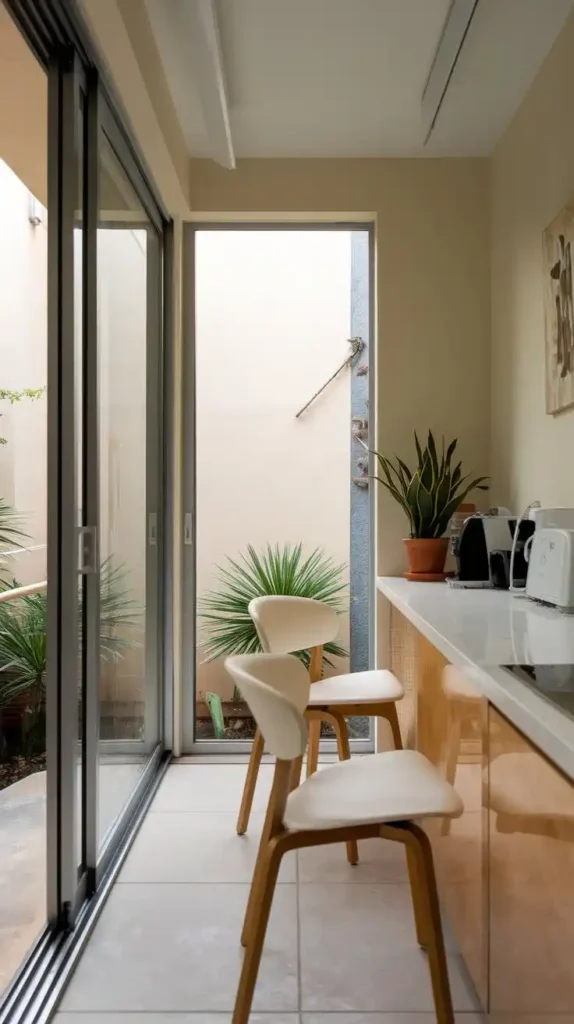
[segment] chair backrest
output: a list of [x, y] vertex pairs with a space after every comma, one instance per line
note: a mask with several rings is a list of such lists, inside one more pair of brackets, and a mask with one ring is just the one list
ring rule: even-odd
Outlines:
[[308, 673], [301, 661], [292, 655], [255, 654], [233, 656], [226, 659], [225, 666], [245, 699], [261, 731], [267, 749], [280, 760], [291, 760], [302, 755], [305, 751], [307, 742], [307, 728], [303, 713], [308, 703], [310, 686]]
[[334, 608], [320, 601], [303, 597], [276, 595], [257, 597], [249, 603], [249, 612], [255, 625], [263, 650], [268, 653], [285, 654], [321, 646], [335, 639], [339, 626], [337, 613]]

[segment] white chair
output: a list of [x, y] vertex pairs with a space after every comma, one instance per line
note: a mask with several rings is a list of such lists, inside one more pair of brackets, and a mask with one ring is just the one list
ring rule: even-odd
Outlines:
[[324, 768], [293, 789], [307, 743], [307, 724], [303, 714], [308, 705], [310, 683], [305, 667], [297, 658], [287, 655], [254, 654], [228, 658], [225, 665], [248, 703], [270, 752], [276, 756], [274, 779], [249, 897], [241, 941], [246, 948], [232, 1020], [233, 1024], [247, 1024], [249, 1017], [276, 881], [283, 855], [298, 848], [378, 837], [402, 843], [406, 848], [418, 942], [427, 950], [438, 1024], [453, 1024], [453, 1014], [431, 847], [425, 832], [413, 819], [432, 817], [456, 817], [462, 813], [462, 802], [454, 790], [423, 755], [413, 750], [397, 750], [349, 760]]
[[[309, 741], [307, 755], [307, 777], [317, 769], [322, 721], [327, 721], [334, 727], [340, 760], [348, 759], [350, 755], [346, 717], [362, 715], [385, 718], [389, 722], [396, 750], [403, 747], [395, 702], [404, 696], [404, 687], [391, 671], [377, 670], [347, 673], [322, 679], [324, 645], [336, 639], [339, 628], [339, 618], [335, 610], [323, 602], [301, 597], [276, 595], [256, 598], [249, 603], [249, 612], [254, 622], [263, 651], [267, 653], [284, 654], [310, 650], [309, 676], [312, 684], [306, 714], [309, 721]], [[247, 830], [263, 749], [262, 733], [257, 729], [254, 739], [237, 824], [237, 833], [242, 834]], [[356, 864], [358, 859], [356, 843], [350, 843], [347, 848], [349, 861]]]

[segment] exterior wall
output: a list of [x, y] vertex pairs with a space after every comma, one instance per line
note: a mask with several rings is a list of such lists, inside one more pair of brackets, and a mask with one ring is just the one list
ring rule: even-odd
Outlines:
[[[227, 556], [236, 559], [249, 542], [259, 549], [267, 543], [302, 542], [308, 554], [318, 545], [337, 562], [349, 564], [350, 496], [350, 372], [344, 370], [299, 420], [294, 416], [349, 353], [351, 285], [351, 232], [198, 232], [196, 256], [197, 490], [197, 597], [216, 584], [216, 568]], [[200, 651], [196, 688], [231, 696], [231, 685], [220, 663], [202, 664]], [[348, 615], [341, 628], [342, 642], [348, 643]]]
[[566, 203], [574, 199], [574, 137], [564, 120], [564, 99], [574, 89], [574, 16], [568, 21], [492, 159], [492, 465], [496, 498], [520, 512], [531, 500], [538, 499], [545, 505], [574, 505], [574, 478], [568, 467], [574, 440], [574, 409], [553, 417], [545, 414], [545, 389], [542, 233]]
[[[5, 162], [0, 160], [0, 321], [1, 387], [9, 390], [38, 389], [46, 386], [47, 356], [47, 217], [45, 208], [37, 206], [43, 221], [35, 227], [29, 221], [29, 191]], [[36, 551], [20, 554], [11, 561], [10, 570], [22, 584], [43, 581], [46, 577], [47, 475], [47, 406], [46, 397], [35, 400], [26, 400], [12, 405], [6, 400], [0, 402], [0, 435], [8, 442], [0, 447], [0, 496], [22, 513], [23, 525], [28, 537], [21, 540], [21, 546], [40, 547]]]
[[[196, 219], [300, 219], [375, 220], [376, 226], [378, 429], [376, 436], [382, 450], [412, 459], [414, 429], [459, 437], [462, 461], [469, 472], [488, 473], [489, 447], [490, 323], [488, 162], [480, 159], [283, 159], [240, 160], [237, 169], [230, 173], [205, 160], [191, 161], [190, 180], [191, 205]], [[391, 499], [379, 494], [378, 571], [389, 575], [405, 569], [401, 540], [405, 533], [405, 517]]]

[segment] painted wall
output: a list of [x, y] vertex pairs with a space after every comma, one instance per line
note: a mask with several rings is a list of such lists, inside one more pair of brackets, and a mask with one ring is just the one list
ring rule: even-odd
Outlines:
[[[267, 543], [303, 542], [307, 553], [320, 545], [336, 562], [349, 564], [350, 496], [350, 372], [344, 370], [299, 420], [294, 416], [349, 353], [351, 286], [351, 232], [198, 232], [196, 261], [197, 343], [197, 585], [199, 597], [216, 584], [216, 566], [224, 563], [226, 555], [236, 559], [249, 542], [259, 549]], [[204, 665], [199, 651], [197, 688], [231, 696], [230, 682], [219, 661]], [[348, 619], [345, 615], [341, 625], [342, 642], [348, 642]]]
[[[47, 276], [47, 215], [44, 207], [38, 206], [37, 211], [43, 221], [35, 227], [29, 221], [29, 191], [7, 164], [0, 160], [0, 320], [0, 387], [11, 390], [40, 389], [46, 386]], [[0, 496], [22, 513], [24, 529], [29, 536], [20, 542], [22, 546], [38, 548], [32, 552], [16, 556], [10, 563], [10, 570], [23, 584], [43, 581], [46, 577], [47, 456], [47, 406], [46, 397], [11, 404], [8, 400], [0, 401], [0, 436], [7, 441], [0, 448]]]
[[[293, 219], [322, 215], [327, 219], [375, 219], [376, 243], [378, 402], [378, 444], [387, 452], [413, 458], [412, 429], [460, 437], [462, 458], [469, 471], [482, 473], [488, 470], [490, 405], [488, 163], [480, 159], [368, 159], [362, 160], [264, 159], [239, 161], [237, 171], [228, 172], [207, 161], [191, 161], [190, 194], [194, 216], [253, 218], [273, 214]], [[380, 495], [378, 554], [380, 572], [395, 574], [405, 568], [401, 539], [405, 533], [405, 519], [392, 500]]]
[[565, 116], [565, 102], [574, 89], [574, 17], [570, 17], [510, 127], [492, 157], [492, 468], [496, 498], [519, 511], [534, 498], [548, 505], [574, 505], [574, 474], [570, 466], [574, 440], [574, 409], [552, 417], [545, 414], [545, 385], [542, 243], [543, 231], [565, 204], [574, 198], [574, 135]]

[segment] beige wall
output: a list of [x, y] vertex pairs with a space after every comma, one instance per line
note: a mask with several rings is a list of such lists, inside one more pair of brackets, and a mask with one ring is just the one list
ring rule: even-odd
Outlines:
[[[460, 438], [462, 456], [468, 469], [482, 474], [489, 469], [489, 329], [488, 162], [481, 160], [376, 160], [240, 160], [236, 171], [228, 172], [207, 161], [191, 161], [190, 200], [195, 216], [241, 215], [246, 218], [270, 214], [306, 217], [318, 214], [341, 218], [364, 216], [376, 221], [376, 249], [378, 394], [378, 440], [385, 452], [412, 456], [412, 430], [432, 430]], [[379, 571], [397, 573], [404, 568], [401, 540], [406, 524], [398, 508], [381, 495]]]
[[[349, 232], [198, 232], [196, 245], [197, 501], [197, 585], [199, 598], [217, 583], [217, 566], [226, 564], [226, 555], [236, 560], [250, 542], [260, 551], [266, 544], [303, 543], [306, 554], [319, 546], [338, 563], [348, 566], [350, 534], [350, 372], [344, 370], [299, 420], [294, 416], [349, 353], [351, 281], [351, 236]], [[219, 661], [203, 665], [200, 649], [197, 689], [231, 696], [230, 680]], [[341, 641], [348, 643], [348, 617], [341, 616]]]
[[45, 206], [47, 199], [47, 115], [48, 91], [46, 74], [34, 57], [25, 40], [1, 2], [0, 4], [0, 158], [6, 161], [18, 176]]
[[545, 414], [544, 318], [543, 313], [542, 233], [564, 205], [574, 198], [574, 134], [569, 123], [568, 98], [574, 93], [574, 18], [570, 18], [492, 159], [492, 467], [497, 498], [519, 510], [535, 498], [548, 505], [574, 505], [574, 476], [570, 465], [574, 442], [574, 409], [553, 417]]

